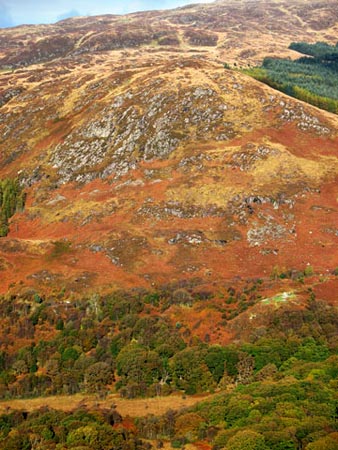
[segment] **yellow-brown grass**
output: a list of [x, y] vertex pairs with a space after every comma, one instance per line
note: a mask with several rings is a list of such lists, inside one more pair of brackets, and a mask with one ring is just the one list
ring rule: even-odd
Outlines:
[[208, 396], [191, 396], [173, 395], [164, 397], [129, 399], [124, 399], [115, 394], [110, 395], [104, 400], [99, 400], [93, 395], [76, 394], [69, 396], [58, 396], [42, 397], [31, 399], [19, 399], [0, 401], [0, 412], [2, 413], [11, 409], [31, 411], [38, 409], [45, 406], [58, 410], [67, 411], [72, 411], [82, 406], [101, 408], [111, 407], [112, 404], [116, 405], [118, 412], [124, 417], [128, 416], [133, 417], [141, 417], [149, 414], [160, 415], [164, 414], [167, 410], [178, 410], [185, 407], [189, 407], [196, 404]]

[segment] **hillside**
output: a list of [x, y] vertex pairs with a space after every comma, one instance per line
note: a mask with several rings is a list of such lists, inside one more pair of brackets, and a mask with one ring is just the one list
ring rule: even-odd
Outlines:
[[[225, 60], [245, 66], [271, 54], [285, 56], [289, 42], [295, 39], [334, 41], [337, 29], [337, 2], [287, 2], [219, 2], [182, 8], [171, 11], [70, 19], [53, 25], [21, 27], [1, 31], [1, 135], [0, 175], [1, 179], [18, 177], [27, 195], [25, 210], [11, 218], [9, 235], [0, 240], [2, 292], [33, 286], [49, 291], [63, 287], [71, 292], [108, 287], [159, 286], [168, 279], [207, 278], [212, 281], [242, 277], [270, 276], [272, 267], [303, 270], [309, 264], [319, 273], [331, 272], [337, 266], [336, 233], [337, 117], [291, 99], [237, 72], [223, 69]], [[268, 35], [271, 48], [264, 45]]]
[[321, 41], [336, 46], [338, 31], [338, 0], [219, 1], [170, 10], [70, 19], [52, 25], [26, 26], [0, 30], [0, 447], [6, 450], [25, 449], [149, 450], [153, 448], [185, 448], [191, 450], [337, 450], [338, 313], [337, 308], [338, 265], [337, 238], [338, 116], [281, 93], [243, 73], [257, 70], [266, 57], [297, 61], [302, 54], [288, 48], [291, 42], [303, 42], [302, 47]]

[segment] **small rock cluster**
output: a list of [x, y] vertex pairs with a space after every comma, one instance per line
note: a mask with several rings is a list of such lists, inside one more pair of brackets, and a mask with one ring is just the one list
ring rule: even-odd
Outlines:
[[322, 124], [318, 118], [306, 112], [302, 105], [297, 105], [294, 103], [286, 103], [281, 100], [280, 105], [283, 109], [281, 115], [279, 116], [281, 120], [288, 122], [297, 122], [297, 127], [304, 131], [310, 131], [314, 132], [319, 135], [327, 135], [331, 134], [331, 130], [326, 126]]

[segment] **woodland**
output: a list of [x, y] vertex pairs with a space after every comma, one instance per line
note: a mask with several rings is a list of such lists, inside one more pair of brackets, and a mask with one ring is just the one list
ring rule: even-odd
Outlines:
[[[317, 299], [310, 287], [306, 309], [302, 310], [278, 309], [265, 327], [252, 330], [248, 338], [224, 346], [199, 339], [179, 323], [173, 324], [162, 314], [175, 303], [188, 309], [196, 305], [207, 308], [208, 292], [199, 291], [193, 284], [163, 286], [162, 290], [154, 292], [141, 290], [121, 291], [102, 297], [97, 295], [69, 302], [65, 292], [60, 292], [58, 299], [49, 299], [34, 293], [31, 298], [2, 297], [0, 311], [2, 326], [0, 365], [0, 396], [5, 399], [78, 393], [93, 394], [103, 400], [112, 389], [125, 398], [163, 396], [178, 392], [184, 395], [208, 394], [197, 406], [168, 412], [162, 417], [152, 415], [134, 420], [131, 430], [114, 409], [92, 411], [84, 407], [69, 413], [43, 408], [35, 412], [9, 411], [0, 416], [1, 446], [4, 450], [17, 448], [32, 449], [33, 435], [39, 443], [39, 449], [127, 449], [148, 448], [150, 442], [169, 441], [174, 448], [180, 448], [189, 443], [203, 440], [216, 449], [336, 449], [338, 428], [337, 378], [338, 372], [337, 310]], [[224, 327], [229, 319], [261, 299], [259, 292], [264, 280], [257, 280], [240, 292], [228, 287], [223, 310]], [[312, 273], [298, 274], [300, 282]]]
[[326, 43], [318, 42], [315, 44], [309, 44], [305, 42], [294, 42], [290, 44], [289, 48], [305, 55], [295, 60], [276, 58], [265, 58], [261, 66], [245, 70], [246, 73], [263, 82], [289, 95], [318, 107], [337, 114], [338, 112], [338, 43], [334, 46]]

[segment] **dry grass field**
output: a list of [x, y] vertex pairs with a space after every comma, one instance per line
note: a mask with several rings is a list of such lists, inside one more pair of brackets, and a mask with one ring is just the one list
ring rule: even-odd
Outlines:
[[124, 417], [140, 417], [152, 414], [157, 415], [161, 415], [170, 410], [179, 410], [179, 409], [192, 406], [207, 398], [207, 396], [192, 396], [172, 395], [164, 397], [130, 399], [124, 399], [115, 394], [110, 395], [104, 400], [98, 400], [95, 396], [79, 394], [68, 396], [54, 396], [29, 399], [20, 399], [5, 401], [0, 401], [0, 413], [15, 409], [18, 410], [32, 411], [46, 406], [53, 409], [65, 411], [71, 411], [81, 407], [87, 406], [89, 408], [106, 408], [115, 405], [119, 413]]

